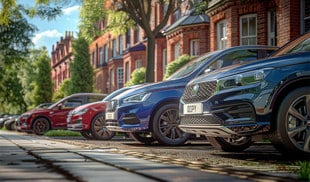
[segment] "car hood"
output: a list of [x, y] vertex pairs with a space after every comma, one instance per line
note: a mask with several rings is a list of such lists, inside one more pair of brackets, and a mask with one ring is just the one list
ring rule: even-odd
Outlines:
[[113, 98], [112, 100], [116, 100], [120, 99], [133, 95], [141, 93], [150, 92], [154, 92], [162, 90], [176, 89], [180, 88], [184, 88], [187, 83], [189, 80], [190, 79], [186, 77], [182, 77], [184, 78], [172, 80], [168, 80], [154, 83], [149, 83], [135, 89], [132, 89], [124, 92]]

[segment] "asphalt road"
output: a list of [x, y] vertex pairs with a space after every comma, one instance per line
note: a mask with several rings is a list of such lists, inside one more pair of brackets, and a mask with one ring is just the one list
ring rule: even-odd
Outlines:
[[291, 161], [284, 158], [268, 143], [257, 143], [243, 153], [225, 153], [215, 150], [205, 140], [195, 141], [189, 141], [186, 145], [178, 147], [170, 147], [157, 145], [147, 146], [138, 143], [130, 139], [121, 137], [116, 137], [109, 141], [86, 140], [81, 137], [47, 137], [30, 135], [23, 133], [4, 131], [0, 130], [0, 181], [116, 181], [230, 181], [297, 181], [297, 175], [293, 172], [297, 167], [293, 165], [294, 161]]

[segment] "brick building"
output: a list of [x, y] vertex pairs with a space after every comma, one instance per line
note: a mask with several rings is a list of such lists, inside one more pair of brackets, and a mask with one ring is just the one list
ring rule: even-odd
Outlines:
[[52, 80], [54, 85], [54, 90], [57, 90], [58, 88], [61, 84], [66, 78], [70, 77], [70, 73], [69, 69], [70, 67], [70, 63], [73, 59], [72, 50], [72, 41], [74, 37], [72, 32], [65, 32], [65, 38], [61, 37], [59, 42], [56, 43], [56, 45], [53, 45], [51, 55]]
[[[183, 54], [188, 54], [194, 56], [198, 56], [206, 52], [217, 50], [240, 45], [260, 44], [281, 46], [291, 40], [295, 37], [310, 30], [310, 0], [210, 0], [208, 6], [206, 15], [197, 15], [193, 14], [193, 5], [188, 1], [183, 1], [181, 7], [171, 15], [167, 25], [156, 38], [155, 55], [155, 81], [162, 81], [167, 64], [173, 61], [179, 56]], [[96, 89], [103, 93], [109, 93], [123, 86], [130, 78], [131, 73], [137, 68], [146, 66], [146, 44], [145, 35], [142, 29], [138, 26], [129, 30], [126, 34], [115, 36], [108, 32], [99, 37], [95, 37], [93, 42], [89, 45], [89, 50], [92, 64], [95, 69], [95, 85]], [[68, 63], [72, 60], [72, 56], [62, 56], [68, 58], [64, 63], [60, 64], [60, 59], [53, 58], [61, 54], [61, 47], [65, 44], [57, 43], [56, 48], [53, 47], [52, 59], [53, 61], [53, 79], [58, 86], [64, 78], [69, 77], [69, 72], [65, 71], [68, 67]], [[155, 3], [152, 9], [153, 15], [150, 21], [154, 26], [162, 20], [164, 8]], [[103, 20], [99, 25], [102, 29], [106, 28]]]

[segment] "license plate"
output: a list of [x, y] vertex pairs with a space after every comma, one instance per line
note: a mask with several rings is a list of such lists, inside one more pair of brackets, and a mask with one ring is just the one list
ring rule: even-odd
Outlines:
[[203, 108], [201, 103], [195, 103], [191, 104], [185, 104], [183, 110], [184, 108], [184, 114], [201, 114], [202, 112], [202, 110]]
[[106, 120], [115, 120], [115, 113], [113, 112], [110, 112], [106, 113]]

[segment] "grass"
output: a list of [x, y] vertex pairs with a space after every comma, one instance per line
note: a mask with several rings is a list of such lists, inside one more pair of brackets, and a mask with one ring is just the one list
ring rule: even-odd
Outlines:
[[310, 181], [310, 162], [306, 161], [298, 161], [297, 164], [300, 168], [298, 172], [297, 172], [300, 178], [304, 180]]
[[51, 130], [47, 132], [43, 135], [52, 137], [59, 136], [67, 136], [69, 137], [80, 136], [82, 135], [78, 132], [71, 131], [67, 130]]

